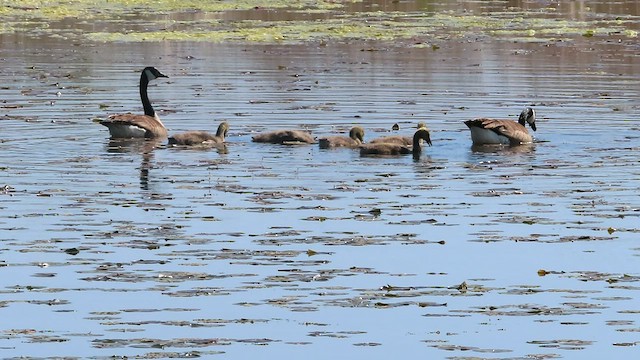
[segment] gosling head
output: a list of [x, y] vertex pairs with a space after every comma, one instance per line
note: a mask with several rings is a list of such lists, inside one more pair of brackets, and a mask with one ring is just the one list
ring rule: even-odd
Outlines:
[[229, 131], [229, 126], [227, 122], [226, 121], [221, 123], [220, 124], [217, 130], [216, 136], [224, 139], [225, 138], [227, 137], [228, 129]]
[[359, 126], [354, 126], [350, 131], [349, 136], [350, 138], [360, 142], [360, 143], [364, 143], [364, 130], [363, 128]]

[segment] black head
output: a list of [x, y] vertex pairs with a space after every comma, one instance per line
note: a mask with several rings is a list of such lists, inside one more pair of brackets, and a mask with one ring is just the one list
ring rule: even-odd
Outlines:
[[229, 129], [229, 126], [227, 122], [225, 121], [221, 123], [220, 124], [217, 131], [216, 136], [221, 137], [226, 137]]
[[142, 72], [142, 76], [145, 76], [149, 81], [162, 77], [167, 78], [169, 77], [163, 74], [158, 70], [154, 67], [146, 67]]
[[526, 107], [521, 113], [518, 121], [521, 125], [525, 126], [525, 123], [528, 123], [532, 130], [536, 131], [535, 118], [535, 110], [529, 107]]

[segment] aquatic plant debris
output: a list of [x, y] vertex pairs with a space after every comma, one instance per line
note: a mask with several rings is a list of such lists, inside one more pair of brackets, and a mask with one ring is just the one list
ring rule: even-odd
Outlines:
[[[214, 358], [298, 358], [301, 353], [360, 358], [417, 353], [429, 358], [635, 358], [638, 344], [639, 230], [637, 91], [640, 87], [638, 45], [633, 33], [640, 10], [630, 2], [507, 1], [334, 1], [321, 9], [311, 1], [297, 8], [258, 7], [219, 11], [179, 10], [149, 11], [149, 2], [98, 1], [76, 17], [41, 17], [45, 6], [87, 4], [80, 2], [1, 2], [23, 17], [4, 17], [2, 41], [0, 76], [0, 250], [1, 357], [6, 358]], [[170, 132], [214, 129], [222, 118], [233, 123], [226, 151], [167, 147], [166, 141], [110, 141], [103, 128], [91, 120], [117, 112], [140, 112], [138, 71], [149, 62], [172, 77], [149, 91]], [[389, 134], [406, 135], [423, 119], [433, 131], [434, 144], [420, 158], [362, 158], [352, 150], [324, 151], [317, 146], [279, 147], [251, 142], [254, 133], [283, 127], [310, 129], [315, 137], [344, 134], [356, 123], [367, 127], [368, 139]], [[482, 149], [472, 147], [463, 119], [480, 116], [516, 119], [522, 106], [534, 106], [539, 116], [538, 142], [526, 147]], [[117, 33], [123, 40], [91, 41], [84, 33]], [[158, 32], [158, 40], [129, 40], [126, 36]], [[181, 34], [201, 33], [203, 40], [180, 39]], [[216, 31], [230, 39], [211, 41], [205, 38]], [[177, 40], [160, 39], [173, 30]]]
[[[45, 7], [40, 1], [5, 1], [6, 5], [0, 11], [0, 33], [23, 33], [35, 36], [51, 36], [77, 41], [88, 40], [100, 42], [126, 42], [195, 41], [199, 42], [284, 44], [367, 41], [393, 42], [402, 41], [408, 46], [439, 48], [438, 42], [486, 37], [511, 41], [532, 42], [572, 41], [581, 38], [616, 37], [637, 38], [637, 19], [621, 17], [604, 18], [595, 14], [585, 19], [569, 20], [558, 16], [552, 8], [529, 10], [512, 8], [507, 11], [484, 10], [470, 11], [464, 8], [438, 10], [430, 7], [403, 12], [374, 10], [357, 1], [236, 1], [203, 2], [199, 1], [176, 1], [166, 0], [154, 2], [118, 0], [108, 1], [48, 1]], [[261, 20], [248, 20], [241, 15], [243, 11], [267, 11], [270, 15]], [[346, 12], [345, 8], [356, 6], [359, 11]], [[84, 19], [69, 24], [72, 19]]]

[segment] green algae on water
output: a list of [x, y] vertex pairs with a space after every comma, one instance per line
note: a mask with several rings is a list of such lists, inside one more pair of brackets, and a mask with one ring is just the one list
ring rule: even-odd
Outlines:
[[[4, 20], [0, 28], [0, 33], [25, 33], [34, 36], [47, 36], [79, 41], [86, 40], [104, 42], [181, 41], [286, 44], [331, 41], [372, 41], [391, 42], [405, 40], [418, 46], [440, 40], [475, 38], [481, 36], [520, 42], [543, 42], [568, 41], [574, 38], [604, 37], [611, 35], [633, 38], [637, 37], [634, 20], [629, 18], [578, 20], [560, 18], [552, 9], [532, 10], [512, 9], [498, 12], [424, 11], [360, 11], [344, 12], [346, 5], [360, 1], [268, 1], [252, 0], [205, 2], [191, 0], [183, 1], [163, 0], [151, 3], [142, 0], [62, 1], [48, 1], [44, 7], [41, 1], [27, 0], [23, 1], [4, 1], [4, 7], [0, 8], [0, 18]], [[270, 16], [258, 15], [259, 19], [247, 20], [239, 13], [230, 17], [223, 14], [241, 11], [266, 11]], [[69, 19], [74, 19], [73, 25], [64, 22]]]

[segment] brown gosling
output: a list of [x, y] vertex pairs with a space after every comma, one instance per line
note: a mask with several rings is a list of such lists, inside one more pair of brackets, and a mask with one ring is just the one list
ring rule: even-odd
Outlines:
[[[371, 140], [371, 143], [387, 143], [403, 145], [407, 146], [411, 146], [413, 143], [413, 137], [405, 136], [386, 136]], [[428, 129], [425, 122], [419, 122], [417, 125], [417, 129]]]
[[417, 157], [422, 151], [421, 141], [425, 141], [430, 147], [432, 144], [430, 138], [429, 130], [425, 128], [421, 128], [416, 131], [412, 140], [412, 146], [409, 146], [397, 143], [374, 143], [364, 144], [360, 146], [360, 155], [400, 155], [413, 153]]
[[121, 138], [167, 138], [167, 130], [154, 110], [149, 100], [147, 93], [147, 89], [149, 81], [162, 77], [167, 78], [169, 77], [161, 73], [155, 67], [146, 67], [141, 73], [139, 89], [144, 111], [144, 115], [138, 115], [130, 113], [113, 115], [109, 116], [106, 120], [101, 121], [100, 124], [106, 126], [109, 130], [112, 139]]
[[168, 141], [169, 145], [184, 145], [188, 146], [199, 145], [210, 145], [221, 144], [225, 142], [225, 138], [229, 129], [229, 126], [227, 122], [221, 122], [215, 136], [205, 131], [190, 131], [182, 133], [169, 137]]
[[509, 145], [513, 146], [523, 144], [532, 143], [533, 139], [526, 129], [525, 124], [528, 123], [532, 130], [536, 132], [535, 115], [535, 111], [531, 108], [527, 106], [521, 113], [517, 122], [509, 120], [500, 120], [485, 118], [481, 118], [465, 121], [471, 132], [471, 138], [474, 145]]
[[341, 136], [331, 136], [319, 139], [319, 147], [325, 149], [329, 148], [342, 147], [356, 148], [364, 142], [364, 129], [359, 126], [355, 126], [350, 130], [349, 137]]
[[315, 143], [315, 139], [311, 135], [309, 132], [301, 130], [276, 130], [278, 131], [273, 131], [259, 134], [252, 137], [252, 141], [262, 143], [269, 143], [290, 145], [295, 144], [310, 144]]

